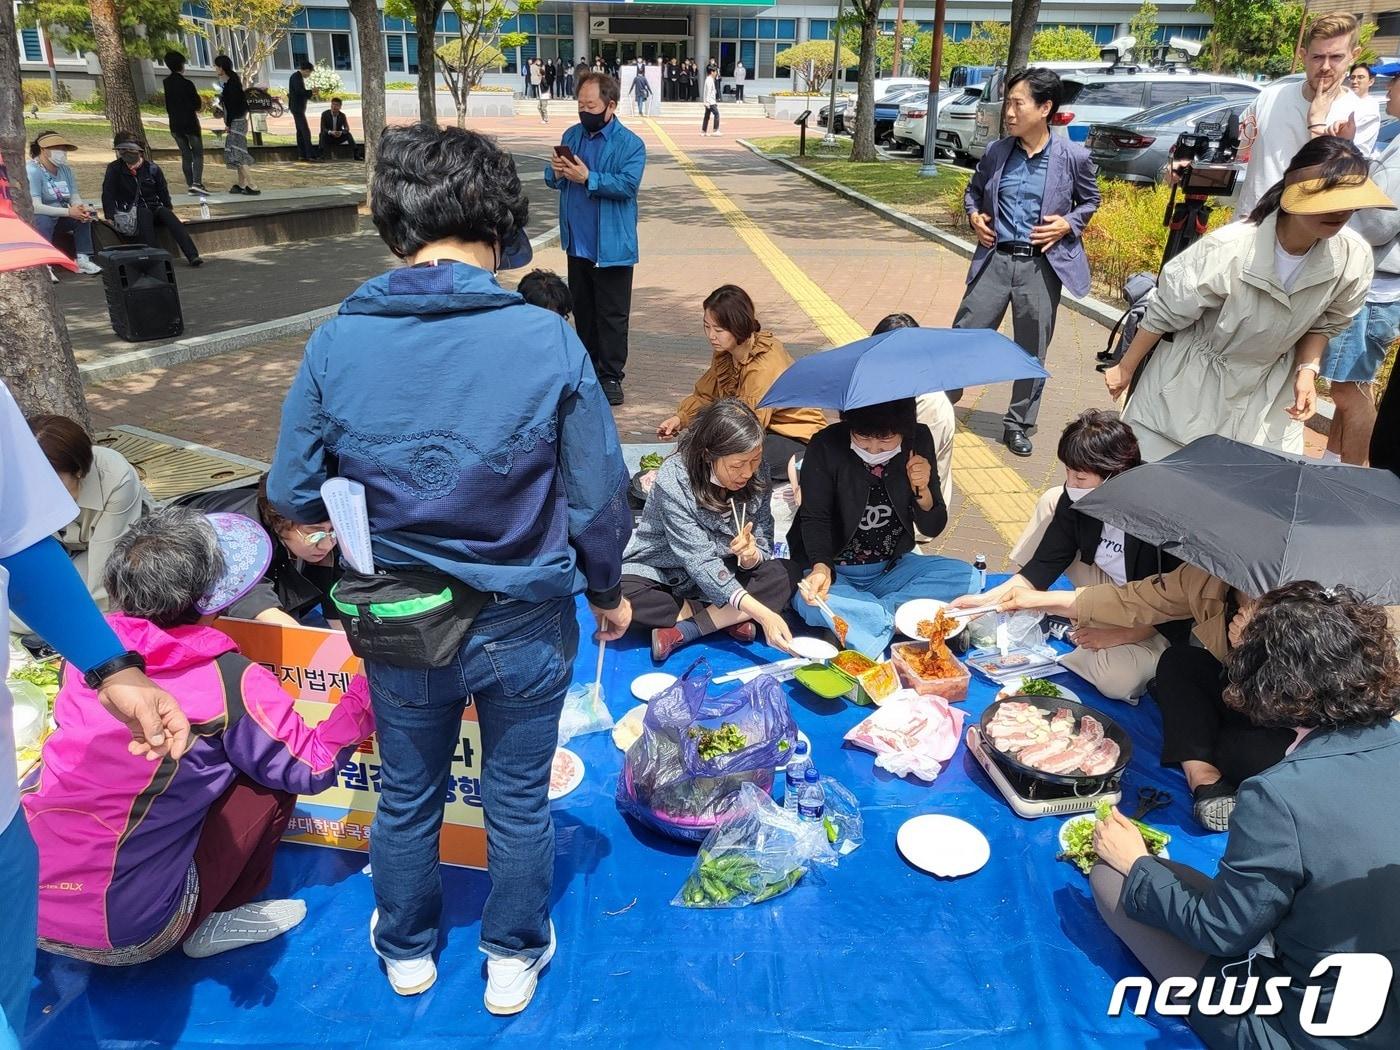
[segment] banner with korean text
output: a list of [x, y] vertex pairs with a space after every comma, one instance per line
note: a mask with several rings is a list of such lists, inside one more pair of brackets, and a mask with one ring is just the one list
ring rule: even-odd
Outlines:
[[[342, 632], [223, 618], [214, 625], [232, 638], [245, 656], [269, 669], [296, 701], [296, 710], [307, 723], [313, 726], [328, 716], [361, 666]], [[300, 797], [284, 840], [367, 852], [372, 821], [381, 788], [381, 767], [375, 738], [365, 741], [341, 769], [335, 785], [317, 796]], [[441, 856], [444, 863], [482, 869], [486, 866], [485, 834], [480, 789], [480, 735], [474, 706], [467, 705], [444, 796], [445, 818], [441, 839]]]

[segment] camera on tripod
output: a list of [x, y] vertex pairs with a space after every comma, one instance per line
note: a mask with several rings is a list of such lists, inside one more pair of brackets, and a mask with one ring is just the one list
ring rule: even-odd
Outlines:
[[1239, 119], [1233, 113], [1225, 122], [1199, 123], [1193, 132], [1181, 132], [1171, 151], [1172, 162], [1181, 192], [1188, 197], [1228, 196], [1234, 191], [1239, 171], [1234, 165], [1239, 149]]

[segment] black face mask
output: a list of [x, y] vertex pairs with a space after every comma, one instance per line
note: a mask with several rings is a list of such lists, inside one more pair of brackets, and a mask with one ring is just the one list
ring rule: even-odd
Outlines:
[[607, 113], [596, 113], [584, 111], [579, 111], [579, 122], [589, 134], [600, 132], [608, 122], [609, 118]]

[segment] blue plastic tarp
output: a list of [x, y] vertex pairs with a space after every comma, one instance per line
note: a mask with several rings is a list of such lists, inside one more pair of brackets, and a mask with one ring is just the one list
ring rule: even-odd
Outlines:
[[[612, 797], [622, 757], [604, 732], [568, 744], [587, 764], [583, 785], [555, 805], [557, 844], [553, 911], [560, 947], [532, 1006], [516, 1019], [494, 1019], [482, 1008], [483, 958], [476, 949], [485, 873], [444, 868], [446, 901], [437, 985], [422, 997], [406, 1000], [393, 995], [366, 938], [373, 897], [361, 854], [290, 844], [282, 846], [270, 895], [302, 897], [309, 906], [303, 925], [273, 942], [197, 962], [177, 952], [146, 966], [112, 971], [41, 954], [26, 1040], [36, 1050], [145, 1047], [457, 1047], [504, 1036], [511, 1046], [610, 1049], [679, 1047], [939, 1047], [974, 1044], [1037, 1050], [1200, 1046], [1179, 1020], [1106, 1016], [1115, 980], [1143, 971], [1098, 918], [1084, 876], [1056, 858], [1060, 818], [1020, 819], [1012, 813], [963, 745], [935, 783], [908, 782], [874, 769], [872, 755], [843, 744], [843, 735], [870, 712], [843, 701], [827, 702], [788, 682], [795, 719], [812, 740], [816, 764], [856, 793], [864, 811], [866, 842], [858, 851], [773, 902], [741, 910], [693, 911], [669, 905], [693, 861], [694, 849], [637, 830], [619, 816]], [[1225, 840], [1195, 828], [1180, 772], [1159, 768], [1160, 722], [1150, 699], [1135, 707], [1104, 699], [1071, 674], [1060, 680], [1123, 724], [1137, 745], [1123, 788], [1130, 804], [1142, 785], [1169, 790], [1175, 802], [1149, 819], [1170, 832], [1172, 857], [1213, 873]], [[939, 880], [906, 864], [894, 845], [902, 822], [931, 811], [963, 817], [991, 841], [991, 861], [962, 880]], [[653, 666], [640, 638], [609, 646], [604, 682], [606, 700], [616, 718], [635, 705], [628, 684]], [[703, 651], [718, 674], [779, 655], [760, 646], [744, 648], [721, 635], [720, 641], [679, 650], [663, 669], [677, 674]], [[994, 696], [994, 687], [975, 678], [964, 708], [973, 719]], [[580, 681], [592, 674], [595, 650], [584, 640], [576, 667]]]

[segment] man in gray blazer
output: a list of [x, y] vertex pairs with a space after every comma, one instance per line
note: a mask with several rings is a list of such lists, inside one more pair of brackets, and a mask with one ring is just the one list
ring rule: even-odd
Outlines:
[[[1089, 292], [1090, 276], [1081, 236], [1100, 203], [1095, 167], [1087, 150], [1064, 136], [1051, 135], [1050, 125], [1061, 100], [1060, 78], [1051, 70], [1034, 68], [1013, 74], [1006, 83], [1006, 137], [990, 144], [968, 185], [963, 202], [979, 241], [967, 278], [968, 286], [953, 323], [958, 328], [999, 328], [1009, 305], [1012, 312], [1014, 340], [1043, 363], [1053, 334], [1062, 286], [1081, 296]], [[1035, 427], [1044, 380], [1016, 380], [1004, 422], [1003, 441], [1014, 455], [1029, 456], [1033, 447], [1025, 430]]]

